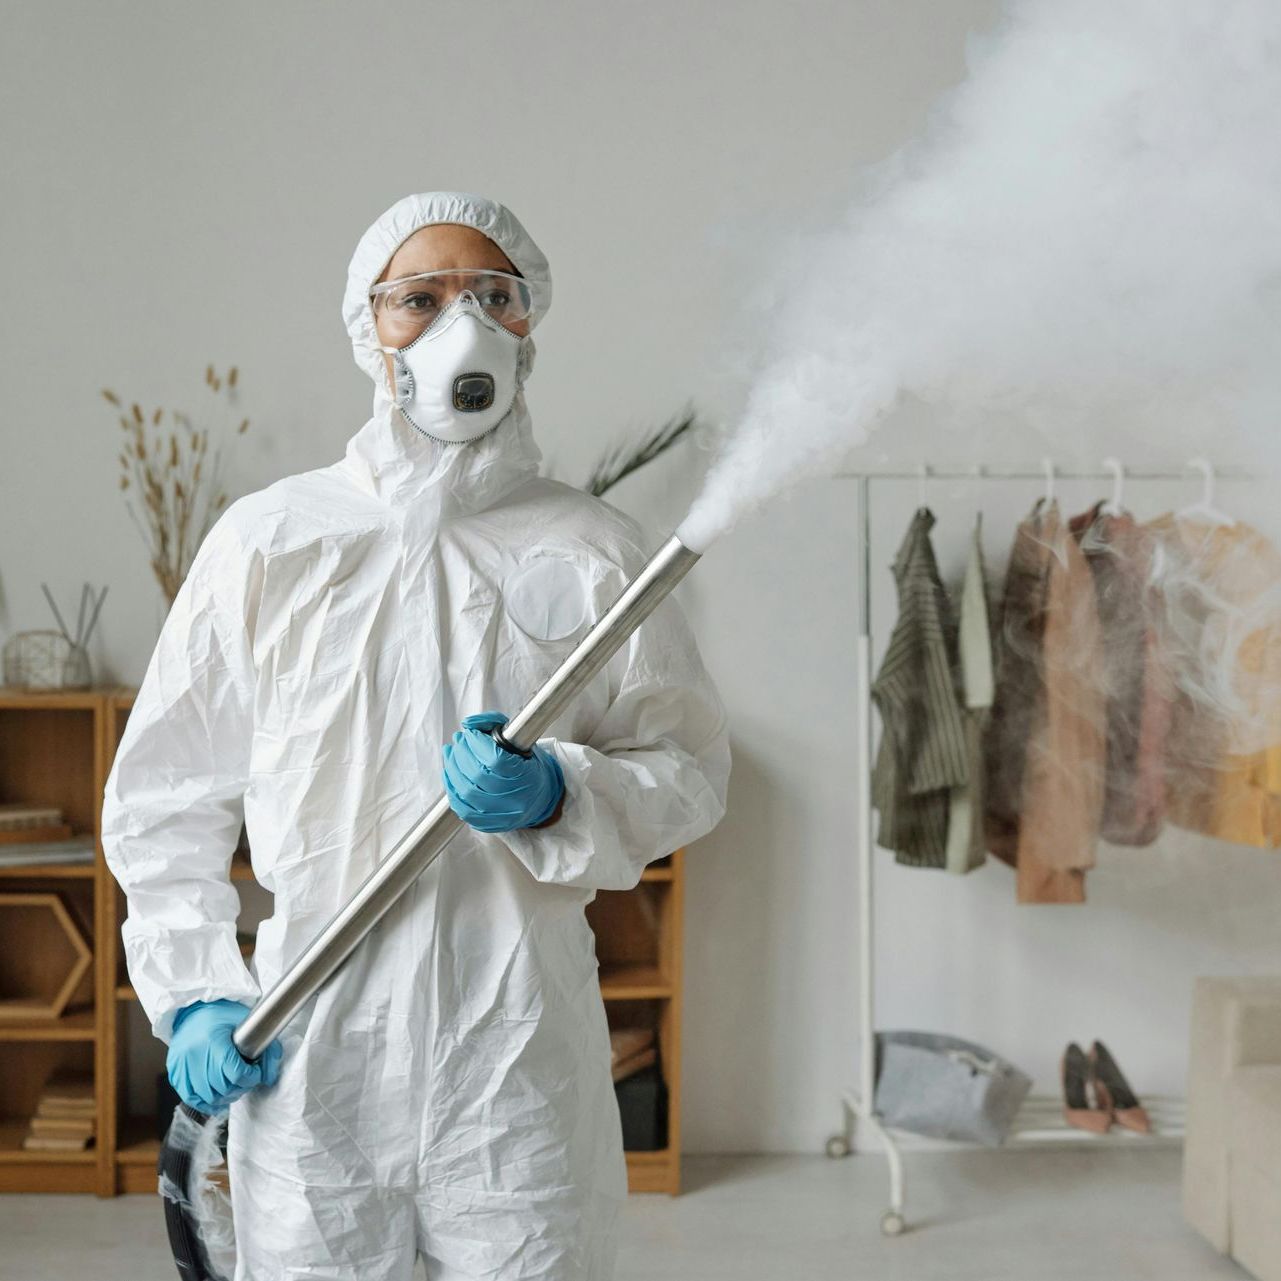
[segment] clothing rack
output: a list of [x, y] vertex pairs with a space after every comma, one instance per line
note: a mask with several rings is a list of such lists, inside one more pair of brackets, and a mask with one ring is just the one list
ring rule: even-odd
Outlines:
[[[877, 846], [873, 830], [871, 788], [873, 733], [872, 690], [872, 642], [871, 485], [881, 481], [916, 481], [922, 485], [935, 481], [1039, 481], [1045, 485], [1047, 498], [1054, 495], [1054, 481], [1143, 481], [1188, 482], [1190, 468], [1200, 471], [1206, 483], [1207, 502], [1215, 479], [1251, 480], [1258, 474], [1243, 468], [1215, 468], [1205, 459], [1192, 460], [1183, 470], [1124, 469], [1116, 459], [1107, 459], [1101, 469], [1059, 469], [1046, 458], [1039, 469], [1000, 470], [977, 466], [967, 469], [872, 470], [836, 473], [836, 479], [856, 482], [861, 543], [858, 624], [856, 639], [856, 735], [859, 746], [859, 765], [855, 798], [859, 813], [856, 822], [857, 883], [860, 943], [858, 1080], [842, 1094], [843, 1129], [828, 1140], [826, 1150], [829, 1157], [842, 1157], [853, 1151], [855, 1123], [860, 1121], [876, 1137], [887, 1157], [890, 1181], [890, 1204], [880, 1222], [886, 1236], [898, 1236], [905, 1230], [903, 1158], [898, 1141], [875, 1113], [875, 1016], [874, 857]], [[1081, 1133], [1048, 1125], [1045, 1105], [1030, 1101], [1029, 1123], [1022, 1127], [1022, 1136], [1036, 1140], [1089, 1138]], [[1166, 1133], [1181, 1133], [1181, 1117], [1174, 1115]], [[1176, 1101], [1161, 1101], [1161, 1109], [1177, 1112]]]

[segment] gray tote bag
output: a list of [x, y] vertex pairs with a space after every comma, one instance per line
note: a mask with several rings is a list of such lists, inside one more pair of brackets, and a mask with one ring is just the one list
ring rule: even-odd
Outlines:
[[982, 1046], [948, 1035], [895, 1030], [877, 1034], [876, 1113], [886, 1125], [920, 1135], [995, 1147], [1001, 1145], [1032, 1084], [1030, 1077]]

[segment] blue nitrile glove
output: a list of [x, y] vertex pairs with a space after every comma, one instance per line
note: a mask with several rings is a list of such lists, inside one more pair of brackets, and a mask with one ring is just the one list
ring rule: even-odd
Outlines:
[[258, 1061], [250, 1062], [241, 1055], [232, 1041], [232, 1034], [251, 1010], [240, 1002], [225, 999], [212, 1002], [198, 1002], [181, 1009], [176, 1016], [166, 1062], [168, 1077], [175, 1091], [184, 1102], [204, 1113], [222, 1112], [237, 1098], [260, 1085], [273, 1085], [278, 1078], [283, 1050], [278, 1041], [273, 1042]]
[[498, 712], [487, 712], [463, 718], [462, 727], [443, 748], [444, 782], [451, 808], [457, 815], [477, 831], [496, 833], [536, 826], [552, 816], [564, 792], [563, 773], [553, 754], [537, 745], [529, 758], [501, 747], [487, 731], [503, 726], [509, 718]]

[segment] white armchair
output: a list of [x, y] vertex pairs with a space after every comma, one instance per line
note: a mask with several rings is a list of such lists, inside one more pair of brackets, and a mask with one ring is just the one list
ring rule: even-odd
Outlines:
[[1194, 995], [1184, 1155], [1183, 1202], [1185, 1217], [1219, 1251], [1232, 1257], [1262, 1281], [1281, 1281], [1281, 978], [1198, 979]]

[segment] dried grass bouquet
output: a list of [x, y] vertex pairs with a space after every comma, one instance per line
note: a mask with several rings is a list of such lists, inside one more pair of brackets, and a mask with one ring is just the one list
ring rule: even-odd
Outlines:
[[[205, 371], [205, 385], [219, 401], [223, 421], [214, 435], [214, 449], [210, 455], [210, 428], [196, 426], [186, 413], [158, 408], [148, 417], [136, 401], [126, 411], [122, 399], [108, 388], [101, 391], [104, 398], [120, 412], [119, 423], [127, 438], [119, 456], [121, 467], [119, 482], [130, 515], [150, 551], [151, 566], [170, 606], [189, 570], [197, 548], [228, 499], [220, 484], [224, 439], [232, 435], [236, 414], [238, 370], [233, 366], [221, 377], [210, 364]], [[244, 434], [249, 428], [249, 418], [241, 418], [233, 433]]]

